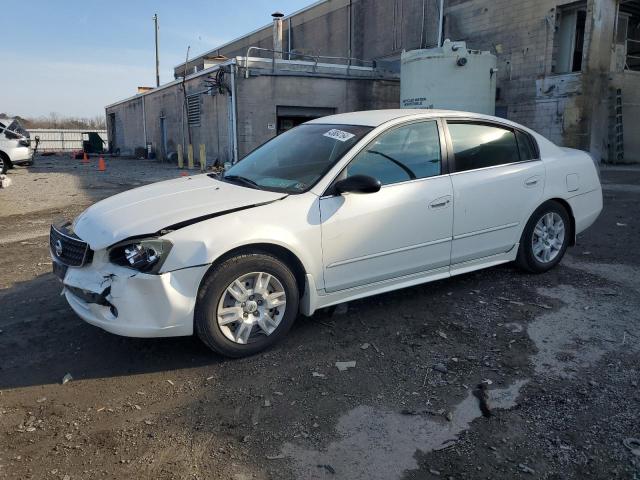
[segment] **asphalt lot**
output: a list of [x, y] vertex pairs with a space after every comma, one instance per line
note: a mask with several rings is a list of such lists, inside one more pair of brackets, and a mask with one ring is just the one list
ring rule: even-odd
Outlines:
[[[47, 227], [55, 217], [72, 218], [94, 201], [138, 185], [180, 175], [176, 168], [142, 160], [108, 160], [107, 172], [98, 173], [94, 158], [89, 166], [61, 157], [42, 157], [33, 167], [11, 170], [12, 187], [0, 191], [0, 478], [73, 479], [109, 478], [260, 479], [385, 479], [640, 478], [640, 453], [629, 440], [640, 435], [640, 167], [616, 167], [603, 170], [605, 209], [595, 225], [582, 235], [558, 268], [544, 275], [528, 275], [508, 265], [358, 301], [298, 321], [285, 341], [263, 354], [240, 360], [226, 360], [211, 353], [195, 338], [134, 340], [110, 335], [79, 320], [59, 295], [60, 285], [50, 272]], [[487, 394], [491, 416], [483, 417], [477, 398]], [[355, 360], [355, 368], [339, 372], [334, 362]], [[74, 378], [62, 385], [66, 373]]]

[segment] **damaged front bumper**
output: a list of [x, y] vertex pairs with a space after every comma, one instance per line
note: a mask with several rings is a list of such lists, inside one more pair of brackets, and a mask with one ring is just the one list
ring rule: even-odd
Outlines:
[[185, 336], [193, 334], [193, 318], [198, 289], [202, 278], [209, 266], [199, 266], [158, 274], [146, 274], [110, 263], [105, 257], [97, 252], [92, 263], [80, 268], [68, 267], [63, 274], [63, 294], [71, 307], [82, 319], [111, 333], [132, 337], [158, 337]]

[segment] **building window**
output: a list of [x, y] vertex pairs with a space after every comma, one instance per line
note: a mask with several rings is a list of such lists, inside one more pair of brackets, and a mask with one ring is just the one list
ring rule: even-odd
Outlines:
[[200, 112], [201, 114], [200, 105], [200, 95], [198, 94], [187, 96], [187, 115], [188, 125], [193, 126], [200, 126]]
[[578, 2], [580, 3], [558, 8], [558, 18], [556, 36], [556, 52], [555, 73], [561, 73], [580, 72], [582, 68], [582, 63], [584, 44], [586, 17], [586, 2]]
[[640, 71], [640, 2], [635, 1], [631, 2], [621, 2], [617, 23], [615, 41], [615, 71], [628, 70]]

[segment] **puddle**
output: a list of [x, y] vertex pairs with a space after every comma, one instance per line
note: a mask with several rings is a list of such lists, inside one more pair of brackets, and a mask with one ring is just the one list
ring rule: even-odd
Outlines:
[[[401, 477], [405, 470], [418, 468], [415, 456], [416, 451], [428, 452], [446, 447], [463, 431], [469, 428], [469, 424], [481, 415], [476, 397], [470, 391], [468, 396], [454, 408], [451, 422], [426, 416], [409, 416], [368, 406], [359, 406], [342, 416], [337, 423], [336, 432], [340, 438], [328, 445], [321, 451], [308, 449], [289, 443], [283, 446], [282, 453], [291, 459], [296, 478], [315, 479], [329, 478], [356, 480], [360, 479], [375, 480], [388, 480]], [[527, 380], [519, 380], [506, 389], [489, 390], [491, 408], [508, 409], [514, 407], [520, 390]], [[330, 465], [335, 471], [334, 475], [318, 465]]]

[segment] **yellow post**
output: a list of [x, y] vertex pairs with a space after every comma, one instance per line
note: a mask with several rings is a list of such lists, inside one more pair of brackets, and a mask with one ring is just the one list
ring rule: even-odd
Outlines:
[[200, 144], [199, 149], [199, 155], [200, 167], [202, 173], [206, 170], [206, 153], [205, 144]]
[[194, 157], [193, 146], [194, 145], [190, 144], [188, 146], [188, 169], [193, 169], [194, 167]]
[[178, 152], [177, 150], [178, 156], [178, 166], [181, 170], [184, 166], [183, 149], [182, 144], [178, 144]]

